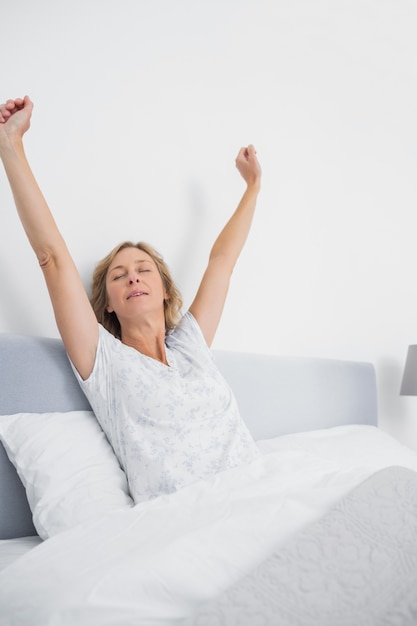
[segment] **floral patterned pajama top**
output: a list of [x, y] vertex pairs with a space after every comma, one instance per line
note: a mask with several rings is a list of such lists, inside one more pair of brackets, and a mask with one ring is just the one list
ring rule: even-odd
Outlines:
[[206, 478], [218, 472], [250, 462], [259, 456], [258, 448], [242, 419], [233, 393], [216, 366], [211, 352], [194, 317], [188, 311], [173, 332], [166, 337], [166, 354], [169, 366], [144, 355], [135, 349], [125, 345], [100, 325], [99, 341], [94, 369], [89, 378], [84, 382], [74, 368], [74, 372], [97, 418], [127, 475], [131, 495], [136, 503], [175, 491], [197, 480]]

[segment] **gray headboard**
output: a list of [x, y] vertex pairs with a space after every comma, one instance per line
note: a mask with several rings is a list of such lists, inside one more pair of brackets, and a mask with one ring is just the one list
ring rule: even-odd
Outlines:
[[[377, 409], [375, 372], [372, 364], [325, 359], [280, 357], [256, 354], [214, 351], [217, 363], [236, 395], [242, 414], [256, 440], [284, 434], [353, 423], [377, 425]], [[7, 334], [0, 334], [0, 414], [80, 410], [90, 406], [80, 389], [70, 367], [62, 342], [58, 339]], [[0, 443], [0, 538], [15, 537], [36, 534], [22, 484]]]

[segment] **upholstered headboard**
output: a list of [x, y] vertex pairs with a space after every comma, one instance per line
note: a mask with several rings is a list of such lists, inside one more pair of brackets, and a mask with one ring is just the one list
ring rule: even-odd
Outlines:
[[[245, 353], [215, 351], [216, 362], [235, 393], [244, 419], [257, 440], [285, 434], [352, 423], [377, 425], [377, 409], [375, 372], [372, 364], [327, 359], [297, 358]], [[36, 413], [88, 409], [89, 405], [80, 389], [71, 369], [61, 341], [57, 339], [7, 334], [0, 334], [0, 414], [12, 414], [22, 412]], [[4, 538], [36, 534], [23, 487], [0, 442], [0, 538]]]

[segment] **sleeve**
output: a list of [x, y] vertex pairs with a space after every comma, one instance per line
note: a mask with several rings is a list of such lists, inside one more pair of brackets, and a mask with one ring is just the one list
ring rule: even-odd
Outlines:
[[185, 354], [190, 351], [195, 350], [203, 356], [212, 360], [214, 359], [212, 352], [207, 344], [197, 321], [191, 313], [188, 310], [184, 315], [179, 325], [176, 327], [167, 340], [167, 345], [172, 348], [176, 349]]
[[86, 396], [94, 412], [107, 421], [109, 411], [113, 403], [111, 372], [109, 365], [111, 361], [111, 356], [115, 348], [114, 343], [118, 341], [101, 325], [99, 325], [99, 336], [94, 366], [90, 376], [84, 381], [73, 364], [70, 359], [70, 363], [76, 378], [82, 390]]

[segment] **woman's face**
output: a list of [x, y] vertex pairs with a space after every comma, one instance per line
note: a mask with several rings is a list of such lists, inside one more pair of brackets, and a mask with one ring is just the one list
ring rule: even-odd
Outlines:
[[134, 247], [128, 247], [117, 253], [110, 266], [106, 278], [106, 286], [108, 299], [107, 310], [116, 314], [121, 325], [126, 321], [131, 321], [136, 318], [146, 318], [150, 316], [163, 313], [164, 309], [164, 300], [167, 296], [160, 273], [152, 257], [145, 252]]

